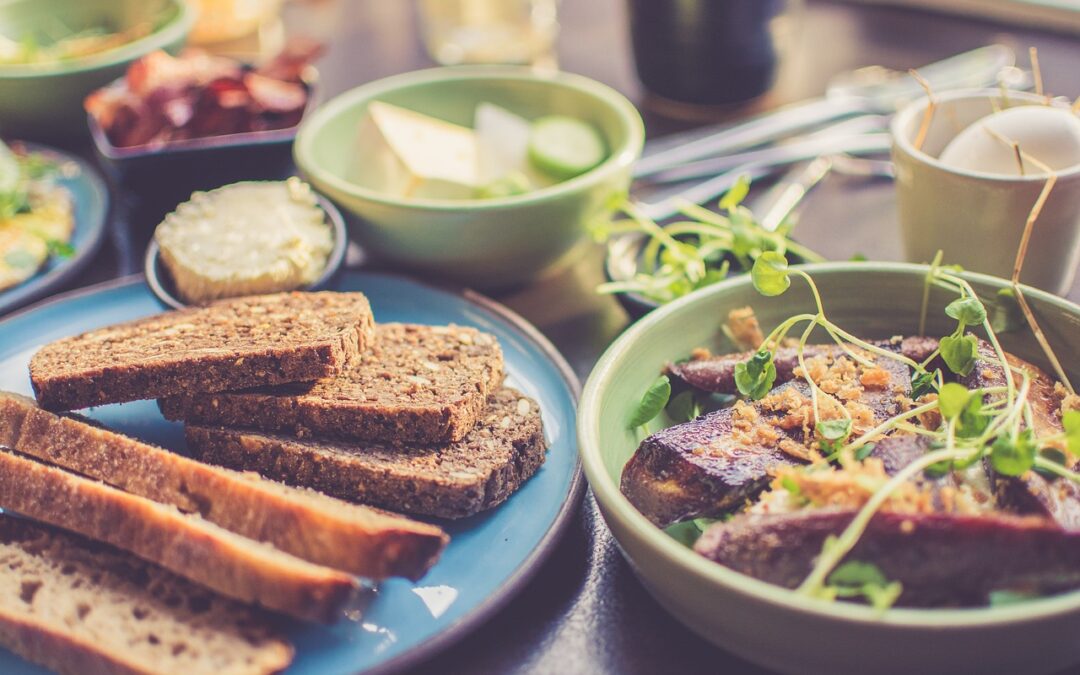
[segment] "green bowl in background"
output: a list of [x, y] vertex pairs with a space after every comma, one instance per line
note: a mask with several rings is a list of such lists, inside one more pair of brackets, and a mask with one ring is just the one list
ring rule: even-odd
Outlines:
[[[588, 379], [579, 405], [578, 434], [584, 469], [601, 511], [618, 544], [645, 586], [667, 610], [704, 638], [748, 660], [785, 673], [815, 674], [856, 673], [1051, 673], [1080, 662], [1080, 591], [1001, 607], [966, 609], [892, 609], [881, 615], [869, 607], [811, 599], [743, 575], [697, 555], [646, 520], [618, 490], [622, 468], [639, 443], [627, 424], [642, 395], [666, 363], [685, 357], [699, 345], [721, 353], [735, 350], [720, 334], [720, 325], [729, 310], [751, 304], [766, 331], [794, 313], [816, 311], [806, 283], [797, 277], [783, 296], [765, 298], [754, 291], [748, 274], [702, 289], [652, 312], [630, 328], [606, 351]], [[927, 266], [898, 263], [825, 263], [802, 266], [817, 282], [829, 318], [864, 339], [916, 333]], [[1039, 321], [1074, 382], [1080, 381], [1080, 307], [1034, 288], [1026, 294]], [[1027, 328], [999, 335], [1006, 350], [1045, 367], [1046, 360]], [[944, 306], [956, 296], [935, 288], [930, 296], [928, 335], [943, 335], [955, 329], [955, 321], [944, 315]], [[990, 299], [1008, 282], [984, 275], [965, 273], [979, 295]]]
[[[644, 138], [643, 122], [632, 104], [613, 89], [584, 77], [563, 73], [538, 73], [522, 67], [468, 66], [417, 71], [373, 82], [344, 93], [319, 108], [303, 122], [293, 148], [297, 166], [307, 181], [353, 216], [351, 224], [356, 241], [380, 261], [481, 288], [504, 287], [527, 281], [567, 260], [587, 237], [587, 222], [608, 210], [612, 196], [629, 189], [631, 164], [639, 157]], [[601, 164], [576, 178], [519, 196], [495, 199], [398, 199], [356, 184], [348, 179], [351, 163], [363, 158], [364, 149], [356, 141], [358, 127], [370, 101], [382, 101], [470, 127], [477, 104], [490, 102], [530, 119], [549, 114], [570, 115], [594, 125], [606, 139], [610, 156]]]
[[0, 65], [0, 132], [7, 137], [34, 139], [73, 138], [87, 134], [83, 99], [92, 91], [122, 76], [131, 62], [146, 54], [159, 49], [175, 52], [181, 47], [195, 20], [195, 10], [184, 0], [8, 0], [0, 3], [0, 34], [15, 40], [27, 33], [48, 33], [58, 27], [74, 32], [103, 25], [119, 30], [165, 14], [168, 19], [151, 34], [118, 47], [82, 58], [43, 64]]

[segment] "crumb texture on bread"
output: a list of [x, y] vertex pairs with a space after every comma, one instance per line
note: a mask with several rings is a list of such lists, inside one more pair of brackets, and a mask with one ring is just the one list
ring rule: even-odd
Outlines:
[[345, 573], [310, 563], [266, 544], [242, 537], [192, 514], [182, 514], [174, 507], [133, 495], [104, 484], [9, 452], [0, 451], [0, 507], [121, 548], [222, 594], [306, 620], [334, 622], [358, 589], [355, 578]]
[[338, 497], [400, 511], [449, 518], [461, 518], [492, 507], [504, 501], [538, 470], [545, 458], [546, 448], [538, 403], [515, 390], [503, 387], [492, 397], [479, 424], [463, 440], [445, 445], [403, 446], [369, 443], [353, 445], [303, 440], [258, 432], [190, 424], [185, 427], [189, 450], [206, 461], [231, 467], [253, 470], [274, 479], [313, 488]]
[[272, 620], [253, 609], [221, 597], [174, 574], [105, 545], [22, 519], [0, 514], [0, 643], [17, 654], [65, 675], [147, 674], [176, 675], [267, 675], [282, 671], [293, 659], [293, 649], [280, 636]]
[[369, 303], [362, 293], [292, 292], [221, 301], [207, 307], [168, 312], [58, 340], [43, 347], [30, 359], [30, 378], [39, 403], [49, 410], [72, 410], [102, 404], [165, 397], [191, 391], [209, 392], [314, 380], [336, 374], [369, 345], [375, 329]]
[[461, 440], [471, 431], [483, 413], [489, 395], [500, 387], [504, 376], [502, 353], [495, 336], [467, 327], [391, 323], [377, 325], [375, 342], [360, 358], [337, 375], [317, 381], [244, 391], [207, 393], [191, 392], [159, 401], [163, 414], [169, 419], [196, 422], [203, 424], [246, 427], [304, 437], [401, 443], [440, 443]]
[[0, 391], [0, 444], [35, 458], [102, 481], [127, 492], [178, 507], [183, 512], [200, 514], [203, 518], [237, 534], [267, 543], [305, 560], [376, 580], [398, 575], [418, 580], [438, 558], [449, 538], [438, 527], [265, 479], [252, 472], [244, 473], [209, 465], [101, 428], [79, 419], [41, 410], [30, 398]]

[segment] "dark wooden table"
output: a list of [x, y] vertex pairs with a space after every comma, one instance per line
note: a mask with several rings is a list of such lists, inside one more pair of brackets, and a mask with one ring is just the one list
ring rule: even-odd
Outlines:
[[[751, 673], [764, 671], [716, 649], [668, 616], [641, 586], [619, 552], [588, 496], [570, 530], [526, 589], [488, 623], [417, 671], [436, 673], [539, 672], [564, 673]], [[799, 18], [799, 29], [774, 91], [754, 107], [765, 108], [822, 94], [831, 75], [872, 63], [905, 70], [998, 40], [1024, 54], [1028, 46], [1038, 47], [1047, 90], [1070, 96], [1080, 95], [1080, 41], [1072, 37], [908, 10], [810, 0]], [[327, 39], [332, 49], [320, 64], [324, 93], [328, 96], [380, 77], [431, 65], [418, 40], [413, 3], [399, 0], [308, 0], [291, 4], [286, 11], [289, 30]], [[597, 296], [592, 289], [602, 280], [599, 249], [562, 274], [497, 298], [529, 319], [557, 345], [583, 381], [607, 345], [628, 325], [628, 318], [614, 298]], [[831, 179], [807, 200], [798, 235], [830, 258], [845, 259], [858, 252], [877, 259], [901, 259], [891, 184]], [[640, 104], [647, 103], [634, 75], [622, 0], [563, 0], [560, 6], [561, 35], [558, 50], [561, 68], [611, 84]], [[122, 195], [113, 215], [113, 237], [73, 288], [139, 271], [144, 246], [155, 223], [139, 222], [134, 195]], [[650, 136], [688, 126], [644, 111]], [[1068, 296], [1080, 301], [1079, 283]]]

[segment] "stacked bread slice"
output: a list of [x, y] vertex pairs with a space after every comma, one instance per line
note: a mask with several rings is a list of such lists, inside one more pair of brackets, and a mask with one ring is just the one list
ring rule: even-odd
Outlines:
[[[334, 622], [359, 590], [358, 578], [421, 577], [437, 559], [449, 537], [439, 528], [382, 509], [456, 519], [499, 504], [540, 467], [546, 451], [538, 404], [503, 384], [503, 360], [497, 340], [474, 329], [456, 326], [376, 325], [362, 293], [277, 293], [224, 302], [92, 331], [46, 345], [31, 359], [30, 374], [37, 400], [0, 392], [0, 508], [17, 515], [0, 515], [0, 562], [15, 560], [9, 571], [0, 566], [0, 644], [62, 672], [79, 672], [82, 663], [99, 664], [102, 672], [275, 672], [289, 664], [292, 649], [276, 635], [274, 620], [248, 605], [306, 620]], [[186, 420], [187, 456], [117, 434], [64, 411], [155, 397], [167, 418]], [[116, 634], [99, 640], [103, 629]]]

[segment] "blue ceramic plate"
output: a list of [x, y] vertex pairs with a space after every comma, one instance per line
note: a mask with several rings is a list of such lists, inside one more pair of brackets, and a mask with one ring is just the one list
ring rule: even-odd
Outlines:
[[69, 191], [73, 200], [75, 223], [72, 242], [74, 254], [67, 258], [53, 256], [35, 276], [20, 284], [0, 292], [0, 315], [46, 295], [65, 283], [85, 267], [99, 248], [104, 238], [106, 216], [108, 208], [108, 192], [103, 181], [95, 169], [83, 160], [71, 155], [48, 147], [30, 143], [22, 143], [31, 152], [40, 153], [50, 158], [63, 168], [63, 176], [57, 182]]
[[[441, 559], [418, 584], [396, 579], [382, 584], [359, 620], [344, 618], [333, 627], [294, 624], [290, 637], [298, 651], [290, 674], [329, 675], [397, 670], [434, 654], [461, 637], [504, 605], [529, 580], [569, 522], [583, 488], [578, 464], [574, 425], [577, 383], [565, 361], [535, 329], [500, 305], [470, 292], [456, 294], [394, 276], [346, 272], [331, 286], [336, 290], [361, 290], [369, 296], [378, 322], [401, 321], [432, 324], [455, 323], [474, 326], [497, 336], [504, 352], [509, 383], [539, 401], [550, 449], [542, 469], [504, 504], [489, 512], [463, 520], [443, 523], [452, 539]], [[161, 307], [139, 276], [63, 296], [0, 322], [0, 389], [31, 393], [26, 366], [35, 349], [54, 339], [159, 312]], [[152, 401], [95, 407], [90, 414], [115, 430], [180, 451], [184, 449], [181, 425], [165, 421]], [[0, 651], [0, 672], [15, 675], [46, 672], [5, 651]]]

